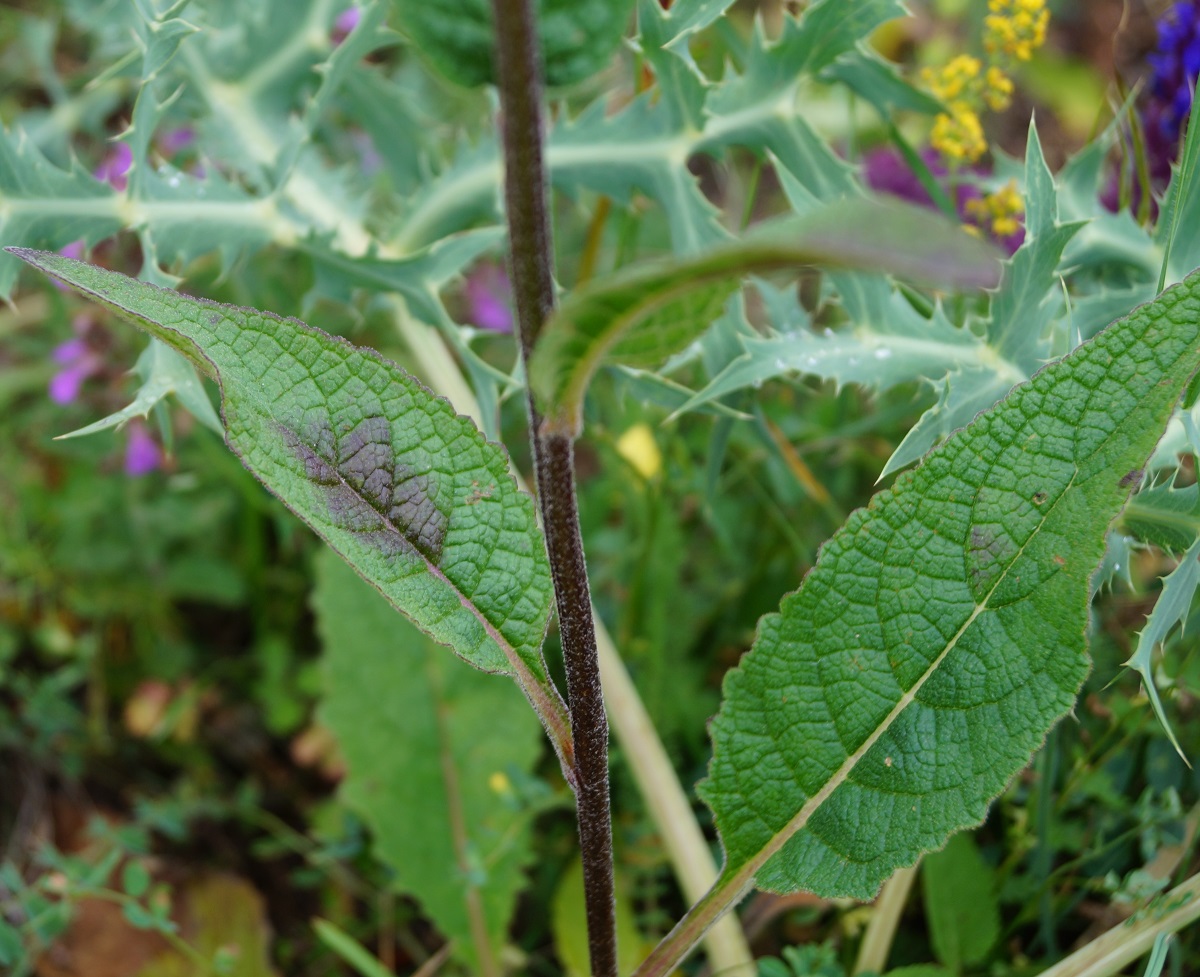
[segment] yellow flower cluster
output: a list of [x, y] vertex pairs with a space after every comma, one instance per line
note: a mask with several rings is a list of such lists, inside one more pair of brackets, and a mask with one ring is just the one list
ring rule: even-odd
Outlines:
[[975, 163], [987, 149], [980, 120], [981, 110], [1002, 111], [1010, 105], [1014, 83], [1005, 71], [1013, 62], [1030, 60], [1034, 50], [1044, 43], [1049, 16], [1044, 0], [989, 0], [989, 14], [985, 17], [983, 45], [987, 56], [987, 64], [970, 55], [958, 55], [937, 72], [926, 69], [923, 76], [931, 91], [949, 110], [936, 118], [930, 140], [932, 146], [951, 166]]
[[1010, 181], [1005, 187], [983, 197], [967, 201], [965, 208], [968, 216], [974, 220], [978, 226], [985, 228], [998, 238], [1008, 237], [1020, 229], [1020, 218], [1024, 212], [1023, 201], [1014, 181]]
[[978, 113], [966, 102], [959, 101], [949, 104], [950, 112], [937, 115], [929, 141], [944, 159], [953, 163], [971, 163], [980, 158], [986, 150], [987, 145]]
[[984, 47], [989, 54], [1022, 61], [1030, 60], [1033, 52], [1044, 43], [1050, 13], [1045, 7], [1045, 0], [989, 0], [989, 12], [984, 21]]

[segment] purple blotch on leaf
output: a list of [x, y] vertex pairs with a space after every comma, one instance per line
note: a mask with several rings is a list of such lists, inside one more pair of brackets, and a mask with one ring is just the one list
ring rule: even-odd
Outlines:
[[279, 430], [288, 446], [303, 464], [306, 477], [324, 488], [331, 521], [341, 528], [364, 534], [388, 556], [397, 551], [397, 534], [435, 565], [440, 561], [448, 519], [434, 501], [435, 486], [428, 477], [396, 462], [389, 421], [380, 415], [365, 418], [337, 437], [327, 419], [305, 426], [301, 436], [284, 425]]

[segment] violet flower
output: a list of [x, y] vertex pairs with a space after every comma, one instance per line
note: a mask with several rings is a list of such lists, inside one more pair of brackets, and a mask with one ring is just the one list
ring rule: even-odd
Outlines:
[[[892, 146], [880, 146], [865, 153], [862, 163], [862, 173], [865, 184], [877, 192], [894, 196], [931, 209], [937, 207], [902, 154]], [[958, 217], [966, 223], [974, 223], [969, 204], [984, 197], [982, 191], [972, 182], [958, 180], [953, 187], [953, 201]], [[948, 170], [938, 152], [927, 146], [918, 153], [938, 183], [948, 195], [951, 190]], [[989, 232], [989, 236], [1011, 256], [1024, 241], [1024, 228], [1020, 227], [1014, 233], [999, 237]], [[986, 169], [976, 166], [961, 172], [983, 176], [987, 175]]]
[[76, 401], [85, 381], [103, 370], [103, 359], [87, 344], [86, 335], [91, 326], [91, 321], [85, 314], [77, 317], [72, 324], [75, 337], [55, 347], [51, 355], [52, 359], [60, 368], [50, 380], [48, 391], [50, 398], [57, 404], [66, 405]]
[[163, 460], [162, 450], [151, 435], [145, 423], [135, 419], [126, 428], [128, 434], [124, 458], [124, 470], [129, 477], [140, 477], [161, 468]]
[[361, 19], [361, 9], [355, 5], [344, 10], [336, 17], [331, 34], [331, 38], [335, 46], [343, 42], [358, 24]]
[[158, 139], [158, 147], [163, 156], [170, 158], [179, 154], [192, 145], [195, 140], [195, 132], [190, 126], [182, 126], [177, 128], [166, 130]]
[[116, 190], [124, 191], [128, 185], [127, 176], [133, 162], [132, 149], [127, 143], [119, 142], [112, 147], [93, 174], [98, 179], [108, 183]]
[[1200, 0], [1184, 0], [1173, 4], [1157, 23], [1157, 48], [1147, 59], [1152, 71], [1150, 89], [1153, 99], [1161, 106], [1158, 121], [1162, 135], [1176, 142], [1192, 106], [1193, 90], [1200, 75]]
[[465, 289], [471, 323], [484, 330], [509, 335], [513, 330], [512, 298], [510, 283], [506, 272], [501, 265], [489, 262], [479, 264], [467, 275]]
[[[1139, 109], [1150, 187], [1154, 195], [1161, 194], [1170, 181], [1172, 165], [1180, 152], [1180, 137], [1192, 107], [1193, 93], [1200, 75], [1200, 0], [1182, 0], [1171, 5], [1157, 23], [1157, 42], [1155, 51], [1146, 57], [1150, 68], [1150, 78]], [[1101, 201], [1108, 210], [1115, 212], [1120, 208], [1120, 174], [1114, 171], [1101, 194]], [[1140, 207], [1142, 190], [1141, 181], [1134, 178], [1130, 198], [1131, 208], [1136, 214]], [[1157, 201], [1152, 201], [1152, 216], [1157, 210]], [[1123, 146], [1123, 150], [1132, 153], [1131, 147]]]

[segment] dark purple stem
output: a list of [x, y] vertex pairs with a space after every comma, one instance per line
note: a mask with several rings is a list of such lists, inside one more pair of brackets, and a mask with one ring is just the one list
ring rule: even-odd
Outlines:
[[[614, 888], [608, 770], [608, 730], [601, 685], [587, 573], [577, 511], [572, 441], [564, 435], [542, 435], [540, 416], [530, 392], [528, 404], [538, 492], [554, 586], [566, 672], [574, 749], [574, 769], [592, 977], [617, 977]], [[497, 78], [501, 103], [511, 274], [522, 358], [527, 368], [534, 340], [554, 308], [553, 260], [543, 150], [542, 86], [535, 19], [530, 0], [492, 0], [497, 42]]]

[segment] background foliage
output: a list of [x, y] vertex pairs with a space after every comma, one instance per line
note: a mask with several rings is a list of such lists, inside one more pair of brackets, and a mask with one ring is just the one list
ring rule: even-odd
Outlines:
[[[449, 972], [560, 973], [581, 955], [571, 796], [516, 694], [392, 626], [385, 642], [361, 636], [377, 607], [220, 445], [207, 396], [179, 362], [70, 296], [31, 282], [0, 318], [0, 769], [0, 966], [41, 973], [199, 973], [212, 964], [236, 974], [365, 972], [348, 960], [347, 941], [404, 973], [432, 959]], [[1017, 181], [1026, 236], [991, 299], [924, 295], [867, 272], [761, 278], [744, 297], [716, 297], [717, 322], [661, 370], [602, 369], [586, 403], [580, 503], [596, 598], [686, 785], [704, 776], [721, 677], [878, 477], [900, 470], [1042, 365], [1155, 293], [1168, 244], [1167, 282], [1200, 264], [1200, 195], [1183, 172], [1152, 213], [1129, 164], [1114, 212], [1099, 200], [1120, 170], [1109, 150], [1139, 141], [1108, 121], [1103, 92], [1115, 68], [1132, 81], [1155, 38], [1146, 13], [1125, 27], [1117, 51], [1086, 27], [1111, 5], [1058, 4], [1049, 44], [1018, 75], [1018, 104], [989, 122], [994, 165], [973, 177], [983, 193]], [[368, 3], [349, 19], [340, 0], [186, 4], [66, 1], [0, 8], [0, 243], [90, 251], [92, 261], [214, 298], [292, 315], [380, 350], [431, 383], [429, 342], [452, 348], [482, 409], [482, 427], [522, 456], [525, 433], [504, 303], [494, 106], [487, 92], [446, 84], [398, 28], [405, 4]], [[560, 278], [567, 284], [670, 253], [688, 257], [769, 214], [801, 214], [870, 182], [873, 147], [920, 143], [940, 105], [916, 79], [980, 36], [977, 4], [922, 5], [913, 21], [891, 0], [817, 5], [799, 22], [768, 3], [756, 28], [749, 5], [638, 2], [636, 45], [607, 46], [584, 68], [564, 67], [549, 140]], [[1094, 668], [1078, 707], [975, 831], [926, 861], [887, 965], [898, 973], [1031, 974], [1193, 868], [1200, 781], [1173, 747], [1200, 743], [1200, 662], [1190, 621], [1199, 531], [1189, 429], [1180, 421], [1111, 543], [1091, 626]], [[840, 975], [851, 971], [868, 908], [763, 894], [743, 908], [764, 973]], [[627, 946], [660, 935], [683, 909], [658, 838], [616, 748], [617, 857]], [[457, 776], [464, 827], [413, 850], [400, 797], [451, 799]], [[130, 424], [89, 437], [53, 440], [133, 403]], [[1195, 936], [1184, 934], [1166, 964], [1180, 975], [1200, 966]], [[471, 932], [459, 899], [485, 899], [487, 932]], [[0, 291], [17, 295], [16, 261], [1, 256]], [[379, 753], [385, 730], [404, 721], [406, 747]], [[413, 697], [405, 706], [366, 695], [393, 686]], [[1157, 591], [1160, 610], [1137, 638]]]

